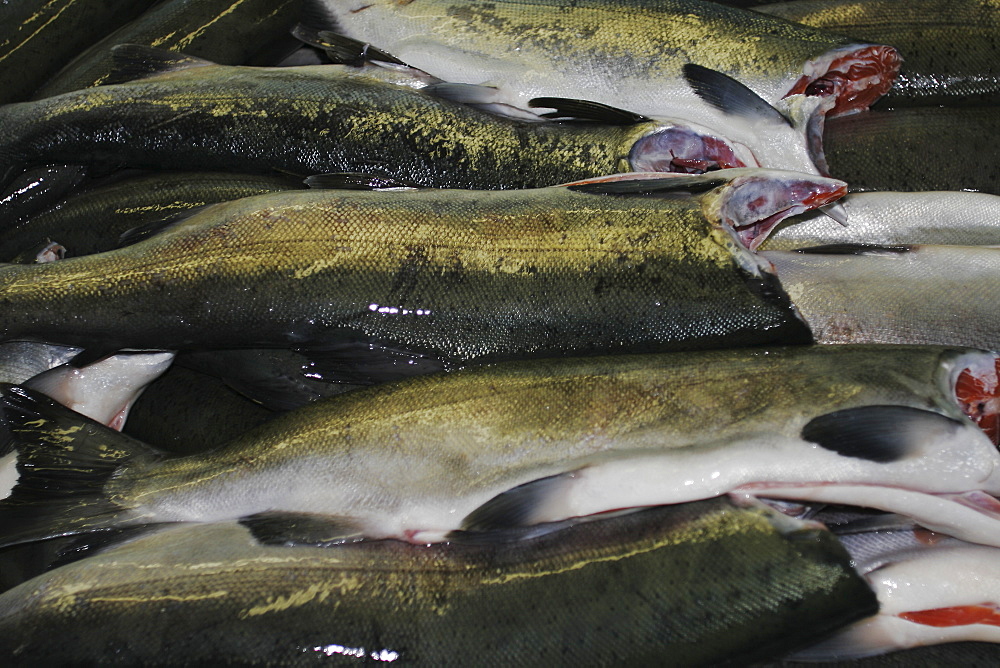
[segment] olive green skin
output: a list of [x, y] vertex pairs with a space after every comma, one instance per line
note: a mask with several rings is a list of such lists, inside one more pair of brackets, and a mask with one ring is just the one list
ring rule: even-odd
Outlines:
[[0, 91], [0, 104], [25, 100], [42, 84], [82, 51], [111, 31], [131, 20], [154, 4], [156, 0], [13, 0], [0, 3]]
[[293, 68], [195, 67], [123, 84], [104, 86], [0, 109], [0, 171], [53, 162], [100, 164], [110, 162], [138, 168], [223, 170], [304, 175], [331, 172], [381, 172], [410, 183], [426, 186], [487, 189], [539, 187], [628, 170], [627, 156], [635, 141], [660, 125], [648, 122], [626, 127], [589, 124], [572, 126], [514, 120], [434, 98], [408, 87], [387, 83], [349, 66], [318, 65]]
[[[128, 178], [80, 192], [25, 220], [11, 225], [0, 237], [0, 260], [10, 261], [49, 241], [56, 241], [66, 248], [66, 257], [80, 256], [119, 248], [121, 234], [137, 228], [177, 218], [200, 207], [247, 196], [306, 187], [301, 181], [272, 175], [248, 175], [214, 172], [161, 172]], [[34, 262], [33, 256], [21, 261]]]
[[[682, 65], [691, 62], [729, 74], [772, 103], [784, 97], [801, 74], [805, 63], [829, 51], [852, 43], [852, 39], [744, 10], [696, 0], [500, 0], [469, 3], [462, 0], [327, 0], [327, 7], [337, 32], [382, 48], [408, 64], [448, 81], [495, 85], [499, 81], [512, 81], [522, 106], [529, 98], [550, 95], [594, 100], [654, 117], [677, 117], [677, 98], [694, 97], [682, 74]], [[702, 118], [680, 115], [696, 122]], [[562, 87], [567, 80], [575, 85]]]
[[181, 665], [217, 663], [245, 665], [346, 665], [375, 656], [424, 665], [707, 665], [730, 659], [764, 658], [796, 648], [878, 609], [875, 597], [850, 566], [848, 555], [828, 531], [760, 509], [739, 509], [724, 499], [653, 509], [569, 528], [533, 539], [425, 546], [389, 541], [364, 542], [327, 548], [259, 547], [238, 526], [222, 524], [157, 534], [46, 574], [0, 596], [0, 654], [9, 666], [96, 662], [105, 665]]
[[154, 237], [121, 250], [44, 264], [0, 266], [1, 327], [4, 338], [33, 337], [65, 343], [84, 342], [109, 350], [133, 347], [159, 349], [305, 346], [326, 343], [375, 344], [433, 356], [444, 365], [530, 356], [695, 348], [809, 341], [809, 335], [768, 273], [754, 276], [756, 258], [705, 219], [699, 199], [594, 195], [559, 187], [520, 191], [289, 191], [217, 204]]
[[995, 104], [1000, 102], [1000, 0], [916, 0], [904, 2], [893, 0], [801, 0], [755, 7], [755, 11], [881, 44], [889, 44], [899, 49], [904, 62], [891, 89], [877, 103], [877, 108], [917, 105]]
[[911, 107], [846, 116], [827, 121], [824, 136], [824, 150], [831, 175], [848, 183], [850, 192], [885, 190], [914, 192], [971, 190], [1000, 195], [1000, 154], [988, 143], [990, 138], [1000, 135], [1000, 114], [996, 106], [964, 106], [950, 108], [928, 107]]
[[255, 53], [277, 38], [286, 36], [299, 19], [304, 2], [300, 0], [168, 0], [96, 43], [34, 93], [33, 99], [40, 99], [105, 83], [115, 69], [111, 48], [119, 44], [146, 45], [208, 59], [227, 65], [242, 65]]

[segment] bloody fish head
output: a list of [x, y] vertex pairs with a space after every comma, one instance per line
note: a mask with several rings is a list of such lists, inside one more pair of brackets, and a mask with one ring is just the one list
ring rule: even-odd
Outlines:
[[756, 166], [755, 162], [745, 149], [717, 136], [683, 125], [672, 125], [640, 139], [631, 149], [628, 160], [632, 170], [638, 172], [653, 172], [697, 174], [722, 169]]
[[810, 96], [835, 96], [836, 102], [829, 114], [834, 116], [865, 110], [890, 89], [900, 69], [902, 59], [895, 47], [879, 45], [852, 45], [826, 53], [821, 57], [808, 62], [803, 69], [804, 73], [795, 83], [786, 95], [803, 94]]
[[964, 413], [980, 426], [996, 445], [1000, 445], [1000, 357], [989, 363], [966, 367], [959, 373], [954, 388], [955, 396]]
[[847, 186], [843, 181], [791, 172], [782, 172], [775, 170], [760, 170], [760, 174], [754, 174], [734, 179], [724, 198], [719, 203], [718, 215], [721, 223], [731, 226], [742, 244], [754, 251], [780, 222], [791, 216], [820, 207], [835, 201], [846, 194]]

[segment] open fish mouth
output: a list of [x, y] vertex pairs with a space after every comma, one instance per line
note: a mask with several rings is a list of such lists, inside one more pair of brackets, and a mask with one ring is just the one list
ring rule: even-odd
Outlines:
[[991, 356], [993, 358], [973, 361], [961, 368], [954, 383], [954, 392], [956, 400], [964, 413], [978, 425], [990, 438], [994, 444], [1000, 445], [1000, 356]]
[[803, 69], [803, 74], [793, 85], [786, 95], [804, 94], [810, 96], [835, 96], [836, 102], [829, 113], [830, 117], [865, 110], [889, 90], [899, 72], [902, 60], [897, 50], [891, 46], [877, 45], [852, 45], [831, 51], [814, 60], [807, 62]]
[[633, 171], [691, 174], [699, 174], [715, 170], [759, 166], [748, 149], [706, 132], [702, 132], [689, 126], [674, 125], [653, 133], [637, 141], [629, 153], [628, 161]]
[[787, 218], [832, 203], [847, 194], [847, 186], [844, 182], [832, 179], [808, 178], [797, 179], [789, 178], [779, 180], [753, 176], [749, 176], [734, 181], [732, 185], [740, 187], [721, 203], [719, 211], [720, 221], [733, 229], [738, 240], [748, 249], [755, 250], [778, 224]]

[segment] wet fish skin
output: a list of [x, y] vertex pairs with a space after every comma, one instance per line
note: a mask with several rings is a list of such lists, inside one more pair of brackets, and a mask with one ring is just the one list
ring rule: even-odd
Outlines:
[[[437, 542], [456, 529], [484, 530], [485, 524], [526, 525], [618, 509], [707, 498], [762, 483], [760, 494], [771, 496], [769, 483], [865, 483], [940, 493], [999, 488], [990, 473], [998, 456], [994, 444], [962, 413], [955, 395], [955, 381], [964, 367], [995, 369], [995, 355], [958, 350], [895, 348], [792, 347], [783, 349], [722, 350], [654, 356], [636, 355], [510, 363], [430, 376], [339, 395], [287, 413], [203, 456], [164, 460], [135, 442], [116, 442], [119, 436], [9, 389], [7, 407], [22, 458], [45, 475], [50, 433], [73, 434], [64, 446], [76, 472], [93, 470], [93, 480], [72, 495], [43, 499], [16, 491], [3, 506], [4, 545], [105, 528], [172, 522], [208, 522], [242, 518], [265, 541], [316, 544], [300, 520], [306, 513], [327, 532]], [[870, 424], [868, 453], [839, 454], [833, 445], [840, 430], [831, 424], [818, 439], [806, 429], [821, 417], [873, 412], [892, 414], [889, 436], [884, 425]], [[510, 490], [518, 491], [504, 518], [486, 523], [474, 517]], [[118, 452], [120, 460], [93, 459], [88, 452]], [[24, 484], [28, 493], [41, 480]]]
[[387, 0], [328, 0], [322, 4], [333, 29], [351, 38], [375, 45], [410, 65], [447, 81], [498, 86], [510, 102], [523, 109], [530, 98], [549, 96], [588, 99], [650, 116], [677, 117], [719, 128], [704, 115], [709, 112], [684, 83], [680, 68], [688, 62], [719, 70], [748, 86], [772, 104], [789, 94], [812, 59], [820, 60], [825, 53], [856, 45], [850, 39], [732, 7], [681, 0], [589, 0], [570, 3], [559, 0], [506, 0], [472, 5], [451, 0], [422, 0], [416, 3], [398, 3]]
[[1000, 163], [997, 152], [984, 143], [984, 137], [993, 137], [1000, 133], [1000, 116], [994, 106], [968, 106], [948, 108], [928, 107], [909, 107], [830, 119], [825, 125], [824, 150], [831, 176], [848, 181], [851, 193], [878, 190], [893, 191], [951, 191], [970, 190], [1000, 195]]
[[839, 225], [821, 213], [813, 212], [789, 218], [775, 229], [760, 248], [764, 250], [789, 250], [829, 244], [871, 244], [892, 245], [923, 244], [972, 246], [979, 245], [1000, 245], [1000, 196], [985, 193], [936, 191], [924, 192], [873, 191], [851, 194], [839, 201], [848, 213], [848, 226]]
[[1000, 351], [1000, 322], [994, 305], [999, 298], [1000, 249], [981, 247], [945, 246], [914, 246], [891, 249], [832, 254], [768, 251], [761, 254], [775, 265], [779, 279], [811, 329], [818, 343], [886, 343], [964, 345]]
[[[225, 661], [248, 665], [307, 665], [377, 657], [435, 665], [657, 662], [668, 656], [679, 665], [712, 665], [729, 658], [761, 658], [781, 653], [874, 610], [874, 596], [850, 568], [845, 552], [827, 531], [759, 509], [741, 509], [723, 500], [655, 509], [568, 528], [539, 538], [472, 545], [414, 546], [391, 541], [358, 543], [330, 549], [259, 547], [236, 525], [218, 525], [158, 534], [55, 570], [0, 597], [0, 652], [11, 665], [72, 660], [151, 665]], [[59, 633], [60, 643], [41, 630]]]
[[221, 63], [235, 65], [242, 64], [256, 52], [277, 38], [286, 36], [299, 17], [302, 0], [167, 0], [95, 44], [35, 92], [33, 99], [40, 99], [105, 83], [115, 67], [110, 49], [119, 44], [147, 45], [209, 59]]
[[899, 49], [904, 57], [900, 72], [892, 87], [876, 104], [876, 108], [888, 108], [909, 105], [995, 104], [1000, 101], [1000, 69], [997, 65], [1000, 48], [1000, 4], [995, 0], [917, 0], [913, 2], [896, 2], [892, 0], [799, 0], [753, 7], [756, 11], [871, 42], [889, 44]]
[[155, 4], [154, 0], [19, 0], [0, 4], [0, 71], [4, 83], [0, 90], [0, 104], [25, 100], [44, 82], [85, 49], [111, 31], [127, 22]]
[[742, 182], [755, 191], [767, 179], [738, 177], [739, 170], [724, 170], [703, 178], [734, 180], [699, 197], [606, 196], [563, 187], [520, 191], [450, 191], [433, 189], [407, 192], [313, 191], [277, 193], [218, 204], [141, 243], [117, 251], [41, 265], [0, 266], [0, 299], [4, 300], [3, 337], [33, 336], [106, 347], [158, 349], [311, 346], [350, 342], [366, 350], [372, 345], [435, 358], [444, 366], [504, 358], [613, 351], [710, 347], [726, 343], [803, 342], [809, 338], [779, 292], [770, 292], [768, 268], [707, 219], [702, 205], [717, 210], [742, 192]]
[[[638, 140], [665, 126], [653, 122], [629, 126], [561, 125], [504, 118], [380, 81], [355, 68], [333, 65], [278, 68], [195, 67], [121, 84], [104, 86], [0, 109], [0, 126], [6, 138], [0, 145], [0, 168], [16, 170], [52, 161], [114, 161], [139, 168], [226, 170], [307, 175], [329, 172], [381, 172], [407, 183], [427, 186], [492, 189], [538, 187], [629, 170], [629, 153]], [[52, 132], [57, 127], [74, 127], [74, 132]], [[118, 49], [119, 54], [132, 54], [136, 49]], [[139, 58], [151, 55], [148, 50], [138, 50]]]
[[0, 259], [10, 261], [28, 248], [32, 248], [47, 240], [57, 239], [66, 249], [69, 257], [86, 255], [118, 248], [122, 234], [134, 229], [181, 217], [184, 213], [210, 204], [268, 192], [306, 188], [300, 181], [275, 175], [246, 175], [216, 172], [159, 172], [125, 179], [80, 192], [27, 219], [11, 223], [0, 238]]

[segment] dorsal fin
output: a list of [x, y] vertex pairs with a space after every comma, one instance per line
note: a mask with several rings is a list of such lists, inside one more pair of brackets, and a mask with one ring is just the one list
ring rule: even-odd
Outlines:
[[166, 73], [179, 71], [191, 68], [215, 65], [210, 61], [159, 48], [135, 44], [121, 44], [111, 48], [111, 53], [113, 65], [111, 73], [102, 84], [107, 85], [116, 84]]
[[557, 111], [539, 114], [543, 117], [560, 122], [594, 122], [615, 125], [632, 125], [650, 120], [649, 118], [636, 113], [600, 103], [584, 100], [554, 97], [540, 97], [529, 100], [528, 106], [532, 108], [552, 108]]
[[837, 244], [829, 244], [798, 249], [794, 252], [809, 254], [850, 255], [889, 255], [910, 252], [914, 247], [907, 245], [886, 245], [855, 243], [841, 243]]
[[660, 178], [648, 178], [637, 176], [629, 178], [627, 174], [613, 180], [602, 177], [588, 181], [572, 183], [566, 186], [570, 190], [591, 194], [614, 195], [660, 195], [683, 194], [698, 194], [709, 191], [730, 181], [730, 177], [719, 177], [715, 171], [707, 174], [676, 176], [664, 176]]
[[406, 66], [407, 64], [394, 56], [370, 44], [333, 32], [325, 30], [314, 30], [304, 25], [300, 24], [293, 29], [294, 36], [309, 45], [323, 50], [334, 63], [343, 64], [360, 65], [366, 62], [383, 62]]
[[773, 123], [791, 125], [791, 121], [765, 100], [745, 85], [725, 74], [693, 63], [687, 63], [683, 68], [685, 79], [697, 95], [703, 100], [722, 112], [756, 121], [762, 120]]
[[340, 172], [336, 173], [318, 174], [309, 176], [304, 181], [307, 186], [312, 189], [339, 189], [360, 190], [409, 189], [424, 188], [425, 186], [401, 180], [385, 174], [371, 173]]

